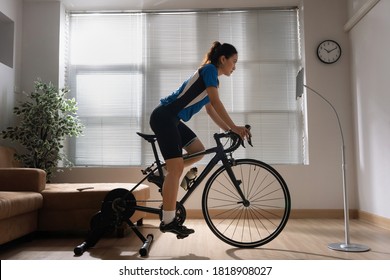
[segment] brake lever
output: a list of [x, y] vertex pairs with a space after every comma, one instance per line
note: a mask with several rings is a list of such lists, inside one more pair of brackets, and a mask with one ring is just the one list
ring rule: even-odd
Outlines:
[[[250, 135], [247, 139], [248, 144], [253, 147], [252, 140], [251, 142], [251, 137]], [[245, 129], [246, 127], [249, 131], [251, 128], [251, 126], [247, 124], [246, 126], [245, 124]], [[244, 144], [244, 141], [242, 141], [241, 144], [244, 148], [246, 148]]]
[[[253, 147], [252, 140], [251, 141], [251, 137], [252, 139], [251, 134], [247, 139], [249, 145]], [[247, 124], [245, 126], [249, 131], [251, 128], [251, 126]]]

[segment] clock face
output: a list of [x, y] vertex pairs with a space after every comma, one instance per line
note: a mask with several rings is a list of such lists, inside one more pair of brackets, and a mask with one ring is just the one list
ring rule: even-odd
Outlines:
[[340, 45], [336, 42], [332, 40], [326, 40], [322, 42], [318, 45], [317, 51], [317, 55], [320, 60], [325, 63], [330, 64], [335, 62], [340, 58], [341, 54], [341, 50]]

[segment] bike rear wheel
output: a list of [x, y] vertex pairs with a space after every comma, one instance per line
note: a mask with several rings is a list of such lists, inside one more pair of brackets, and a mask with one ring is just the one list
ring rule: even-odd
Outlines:
[[224, 165], [213, 173], [207, 182], [203, 193], [202, 202], [202, 209], [205, 220], [211, 231], [221, 240], [228, 244], [238, 247], [257, 247], [266, 244], [278, 236], [285, 226], [289, 217], [291, 206], [290, 196], [287, 185], [282, 177], [274, 168], [263, 162], [251, 159], [239, 159], [234, 162], [231, 167], [235, 176], [246, 199], [245, 202], [238, 193]]

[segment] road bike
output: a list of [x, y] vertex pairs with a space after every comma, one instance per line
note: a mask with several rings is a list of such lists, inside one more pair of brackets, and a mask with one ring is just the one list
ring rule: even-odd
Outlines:
[[[287, 223], [291, 208], [291, 200], [287, 184], [283, 178], [273, 167], [266, 163], [255, 159], [235, 159], [232, 153], [241, 146], [245, 147], [245, 141], [234, 132], [214, 133], [216, 146], [197, 153], [184, 155], [184, 160], [210, 154], [214, 155], [199, 175], [190, 182], [190, 186], [177, 203], [176, 218], [181, 225], [186, 219], [185, 203], [199, 186], [207, 179], [204, 187], [201, 204], [203, 216], [208, 226], [215, 236], [226, 243], [239, 248], [252, 248], [261, 246], [271, 241], [279, 235]], [[141, 224], [133, 223], [129, 220], [136, 210], [158, 215], [161, 220], [162, 212], [162, 206], [153, 207], [142, 201], [143, 205], [137, 202], [132, 192], [146, 180], [152, 183], [161, 193], [164, 180], [164, 162], [160, 160], [154, 135], [138, 133], [137, 134], [151, 144], [155, 160], [152, 164], [141, 172], [146, 176], [130, 190], [119, 188], [109, 192], [102, 203], [101, 208], [91, 219], [89, 232], [84, 242], [74, 248], [75, 255], [79, 256], [97, 243], [103, 234], [120, 226], [124, 223], [128, 225], [140, 239], [143, 244], [139, 251], [141, 256], [147, 256], [154, 237], [151, 233], [145, 237], [140, 231]], [[187, 237], [177, 234], [178, 239]], [[252, 145], [250, 137], [247, 142]]]

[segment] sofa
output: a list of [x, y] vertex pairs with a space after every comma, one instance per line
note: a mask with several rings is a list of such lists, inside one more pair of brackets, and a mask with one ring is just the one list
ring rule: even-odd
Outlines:
[[46, 177], [46, 173], [42, 170], [38, 169], [20, 168], [0, 168], [0, 244], [3, 244], [14, 239], [18, 238], [38, 230], [38, 214], [43, 205], [43, 197], [41, 193], [45, 187]]
[[[94, 213], [100, 210], [101, 203], [107, 193], [113, 189], [119, 188], [132, 189], [135, 185], [131, 183], [101, 183], [77, 184], [73, 183], [67, 184], [46, 184], [46, 174], [43, 170], [34, 168], [21, 168], [13, 161], [15, 150], [5, 147], [0, 147], [0, 245], [34, 232], [71, 231], [81, 231], [85, 232], [89, 230], [90, 220]], [[137, 200], [144, 201], [150, 197], [149, 185], [140, 185], [133, 193]], [[135, 212], [131, 218], [131, 222], [141, 224], [142, 220], [146, 215], [144, 212]]]

